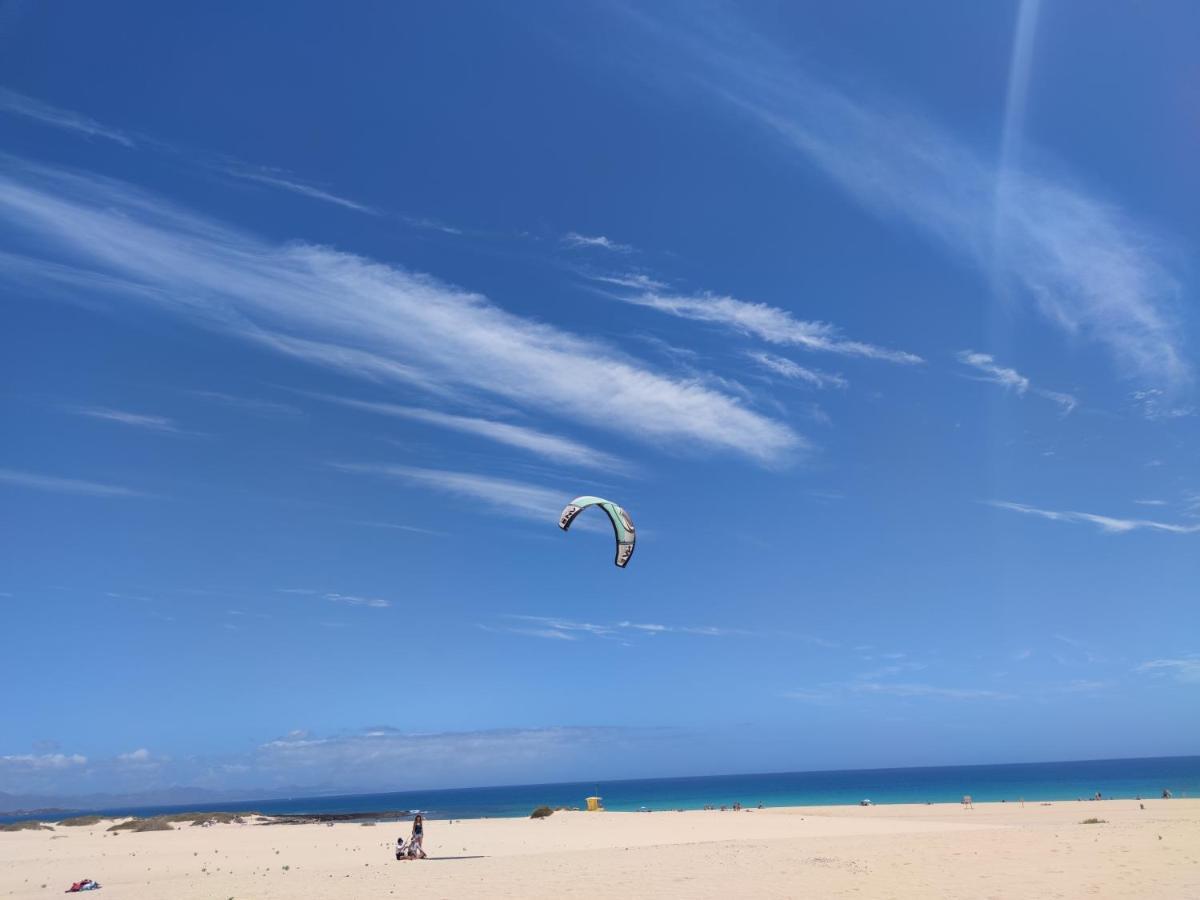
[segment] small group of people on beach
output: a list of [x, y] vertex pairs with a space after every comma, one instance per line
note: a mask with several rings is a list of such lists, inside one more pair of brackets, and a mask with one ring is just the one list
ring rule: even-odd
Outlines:
[[419, 859], [426, 859], [428, 854], [423, 850], [424, 822], [422, 814], [417, 813], [414, 817], [411, 835], [407, 841], [402, 836], [397, 839], [396, 860]]
[[[723, 812], [731, 809], [734, 811], [741, 811], [749, 808], [744, 806], [739, 802], [735, 802], [731, 805], [722, 805], [718, 808]], [[717, 807], [711, 804], [707, 804], [702, 807], [703, 811], [715, 811]], [[757, 807], [760, 810], [764, 808], [763, 804], [759, 803]]]

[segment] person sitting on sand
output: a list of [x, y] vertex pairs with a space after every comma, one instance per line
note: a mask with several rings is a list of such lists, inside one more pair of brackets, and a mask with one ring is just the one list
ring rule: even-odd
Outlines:
[[420, 858], [424, 859], [428, 856], [423, 849], [423, 816], [419, 812], [414, 818], [411, 843], [418, 853]]

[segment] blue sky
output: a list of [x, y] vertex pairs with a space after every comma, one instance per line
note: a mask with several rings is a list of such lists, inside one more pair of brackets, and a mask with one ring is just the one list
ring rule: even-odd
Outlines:
[[[298, 4], [182, 9], [142, 2], [76, 9], [68, 18], [31, 3], [0, 4], [0, 611], [8, 684], [0, 736], [0, 791], [74, 793], [172, 785], [380, 789], [580, 778], [1171, 754], [1195, 751], [1200, 660], [1196, 248], [1200, 233], [1194, 5], [1165, 2], [1137, 10], [1027, 1], [1019, 4], [635, 6]], [[582, 492], [620, 501], [639, 525], [639, 548], [627, 571], [614, 568], [607, 525], [557, 531], [560, 506]]]

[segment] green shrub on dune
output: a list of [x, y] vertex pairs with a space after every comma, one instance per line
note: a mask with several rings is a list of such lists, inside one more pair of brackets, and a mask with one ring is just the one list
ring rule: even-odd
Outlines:
[[103, 817], [95, 815], [85, 815], [62, 820], [56, 824], [63, 826], [89, 826], [97, 824], [103, 820]]
[[552, 815], [554, 811], [549, 807], [544, 805], [536, 808], [531, 813], [530, 818], [536, 819], [548, 817]]
[[53, 830], [52, 826], [44, 824], [35, 820], [24, 821], [4, 824], [0, 824], [0, 832], [13, 832], [25, 830]]
[[191, 826], [199, 826], [205, 823], [220, 824], [245, 824], [244, 815], [257, 815], [253, 813], [244, 813], [214, 812], [212, 813], [191, 813], [174, 815], [167, 817], [171, 821], [191, 821]]
[[149, 818], [135, 818], [110, 826], [108, 830], [113, 832], [126, 831], [136, 833], [173, 830], [171, 822], [167, 817], [153, 817]]
[[247, 814], [220, 812], [205, 813], [201, 812], [185, 812], [145, 818], [133, 818], [111, 825], [108, 830], [113, 832], [126, 831], [138, 832], [170, 830], [173, 823], [189, 822], [193, 826], [200, 826], [206, 824], [244, 824], [243, 815], [253, 815], [253, 813]]

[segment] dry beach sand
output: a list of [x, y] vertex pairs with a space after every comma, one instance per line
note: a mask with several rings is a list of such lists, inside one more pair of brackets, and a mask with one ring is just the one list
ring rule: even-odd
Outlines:
[[[396, 836], [409, 830], [409, 823], [311, 825], [228, 824], [116, 835], [105, 830], [112, 823], [0, 834], [0, 898], [34, 898], [60, 894], [74, 881], [90, 876], [104, 885], [95, 898], [225, 898], [514, 897], [712, 897], [1009, 898], [1200, 898], [1200, 799], [1131, 801], [979, 804], [971, 811], [957, 805], [787, 808], [739, 811], [624, 813], [558, 812], [546, 819], [429, 820], [425, 834], [430, 860], [398, 862], [392, 856]], [[1106, 823], [1080, 824], [1092, 816]]]

